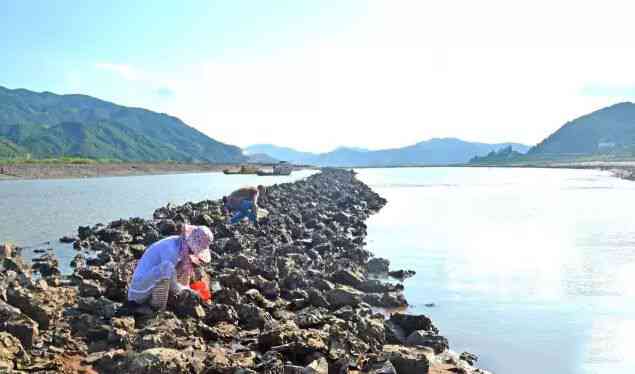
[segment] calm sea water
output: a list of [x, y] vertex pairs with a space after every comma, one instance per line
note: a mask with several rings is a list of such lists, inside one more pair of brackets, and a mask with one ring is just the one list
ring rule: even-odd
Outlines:
[[[457, 352], [465, 350], [478, 354], [481, 367], [503, 374], [556, 373], [560, 374], [635, 373], [635, 183], [614, 178], [603, 172], [591, 171], [527, 169], [415, 168], [411, 169], [360, 169], [360, 178], [389, 200], [387, 206], [369, 220], [369, 249], [379, 255], [390, 259], [394, 267], [416, 270], [417, 275], [406, 282], [406, 292], [414, 311], [429, 315]], [[435, 307], [424, 307], [428, 303], [435, 303]]]
[[[406, 281], [406, 292], [414, 311], [430, 315], [455, 350], [479, 354], [481, 366], [499, 374], [550, 373], [566, 374], [615, 373], [635, 373], [635, 197], [635, 183], [613, 178], [604, 172], [530, 169], [409, 168], [405, 169], [362, 169], [359, 176], [390, 201], [384, 209], [369, 220], [369, 248], [379, 256], [390, 258], [394, 268], [416, 269], [418, 275]], [[135, 216], [150, 217], [154, 209], [165, 204], [217, 198], [243, 185], [292, 181], [312, 173], [299, 172], [290, 177], [225, 176], [217, 173], [65, 180], [0, 181], [0, 240], [28, 246], [50, 241], [64, 264], [77, 253], [70, 246], [57, 243], [59, 236], [75, 233], [77, 226]]]
[[266, 185], [294, 181], [311, 175], [315, 171], [298, 171], [290, 176], [260, 177], [253, 175], [226, 175], [219, 173], [204, 173], [76, 179], [0, 181], [0, 242], [11, 242], [18, 245], [32, 247], [24, 251], [25, 257], [32, 257], [32, 248], [44, 248], [51, 247], [55, 249], [62, 265], [62, 271], [72, 271], [67, 265], [77, 252], [71, 246], [59, 243], [58, 239], [64, 235], [75, 235], [78, 226], [109, 222], [117, 219], [135, 217], [150, 218], [155, 209], [168, 203], [179, 204], [207, 199], [217, 199], [242, 186], [262, 184]]

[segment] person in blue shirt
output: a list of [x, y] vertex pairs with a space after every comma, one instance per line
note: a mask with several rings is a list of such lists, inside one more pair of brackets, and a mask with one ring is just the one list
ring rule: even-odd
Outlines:
[[248, 218], [253, 224], [257, 224], [258, 210], [260, 209], [258, 206], [258, 199], [265, 191], [265, 187], [261, 185], [257, 187], [249, 187], [241, 188], [233, 192], [228, 196], [223, 198], [225, 208], [233, 214], [229, 220], [229, 224], [234, 224], [239, 222], [245, 218]]

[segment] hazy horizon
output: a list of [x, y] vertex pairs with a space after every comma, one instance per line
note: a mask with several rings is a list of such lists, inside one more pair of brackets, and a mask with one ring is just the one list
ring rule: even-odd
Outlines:
[[4, 38], [1, 45], [5, 53], [5, 67], [0, 73], [0, 86], [64, 94], [81, 93], [123, 105], [144, 108], [173, 115], [219, 141], [240, 146], [267, 143], [314, 152], [333, 150], [333, 139], [344, 146], [374, 149], [398, 148], [432, 138], [454, 137], [475, 142], [536, 144], [568, 121], [606, 106], [635, 99], [635, 48], [628, 47], [634, 26], [629, 18], [635, 5], [617, 0], [590, 5], [577, 2], [507, 2], [503, 4], [493, 1], [432, 4], [410, 1], [396, 3], [355, 1], [286, 2], [276, 1], [266, 3], [189, 1], [185, 4], [109, 2], [107, 7], [97, 3], [10, 1], [0, 7], [0, 33], [19, 36]]

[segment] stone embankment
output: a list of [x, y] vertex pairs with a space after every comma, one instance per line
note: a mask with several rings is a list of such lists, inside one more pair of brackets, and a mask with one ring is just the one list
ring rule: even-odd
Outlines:
[[[448, 342], [426, 316], [395, 313], [387, 317], [383, 308], [402, 308], [407, 306], [402, 284], [387, 282], [385, 276], [390, 270], [388, 260], [376, 258], [365, 248], [366, 229], [365, 220], [385, 205], [386, 201], [357, 179], [351, 171], [326, 170], [299, 182], [272, 186], [262, 198], [261, 205], [271, 213], [258, 227], [248, 224], [228, 226], [219, 201], [206, 201], [159, 208], [150, 220], [135, 218], [92, 227], [80, 227], [75, 243], [78, 253], [72, 263], [75, 269], [71, 276], [60, 275], [56, 258], [47, 252], [33, 264], [27, 264], [7, 246], [1, 248], [2, 271], [0, 275], [0, 371], [112, 373], [321, 373], [421, 374], [426, 373], [486, 373], [472, 366], [477, 357], [468, 353], [458, 355], [448, 350]], [[212, 303], [204, 303], [196, 296], [185, 292], [171, 301], [167, 311], [147, 314], [133, 313], [125, 307], [126, 289], [136, 263], [148, 245], [164, 237], [177, 234], [181, 222], [209, 226], [215, 234], [212, 263], [203, 271], [219, 284]], [[396, 270], [396, 275], [409, 276], [410, 272]]]

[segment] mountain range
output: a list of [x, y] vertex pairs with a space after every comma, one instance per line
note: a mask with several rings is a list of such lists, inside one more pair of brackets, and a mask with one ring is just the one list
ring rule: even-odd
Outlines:
[[128, 161], [228, 162], [240, 162], [246, 160], [240, 148], [219, 142], [189, 126], [176, 117], [139, 108], [126, 107], [84, 95], [59, 95], [48, 92], [39, 93], [23, 89], [8, 89], [0, 86], [0, 158], [29, 156], [36, 158], [71, 156], [93, 158], [101, 158]]
[[399, 148], [379, 150], [371, 150], [356, 148], [341, 147], [327, 153], [316, 153], [304, 152], [289, 148], [266, 144], [253, 145], [245, 148], [245, 154], [266, 154], [273, 158], [290, 162], [310, 165], [347, 167], [360, 166], [434, 165], [464, 163], [469, 161], [474, 155], [485, 155], [492, 151], [510, 146], [516, 151], [524, 153], [530, 148], [526, 145], [514, 143], [504, 143], [492, 144], [473, 142], [469, 142], [455, 138], [434, 138], [413, 145]]
[[556, 159], [582, 157], [611, 156], [627, 158], [635, 158], [635, 104], [628, 102], [616, 104], [590, 113], [567, 123], [534, 147], [513, 143], [494, 144], [470, 142], [455, 138], [435, 138], [405, 147], [379, 150], [370, 150], [362, 148], [341, 147], [325, 153], [313, 153], [267, 144], [257, 144], [243, 149], [217, 141], [189, 126], [176, 117], [139, 108], [126, 107], [85, 95], [59, 95], [48, 92], [39, 93], [23, 89], [8, 89], [0, 86], [0, 158], [17, 158], [80, 157], [129, 161], [163, 161], [223, 163], [288, 161], [300, 164], [343, 167], [454, 164], [472, 161], [477, 162], [542, 159]]

